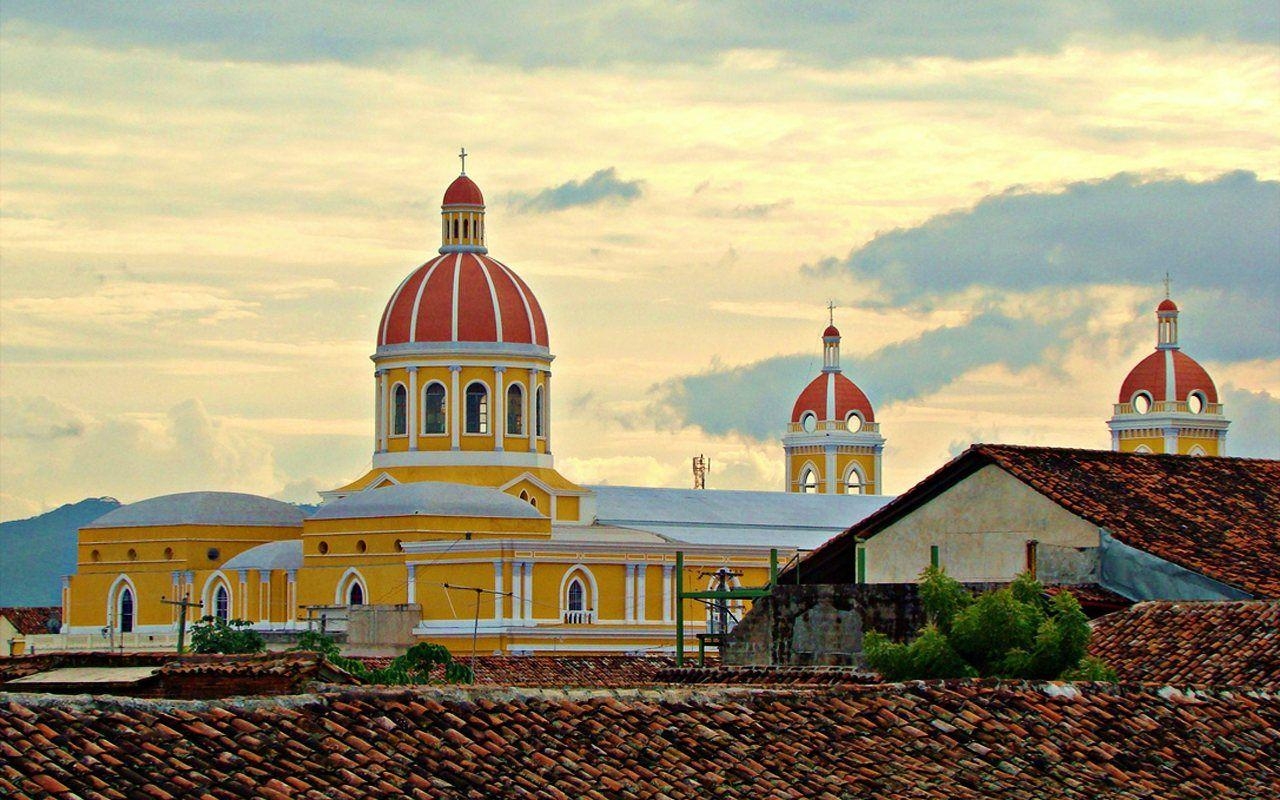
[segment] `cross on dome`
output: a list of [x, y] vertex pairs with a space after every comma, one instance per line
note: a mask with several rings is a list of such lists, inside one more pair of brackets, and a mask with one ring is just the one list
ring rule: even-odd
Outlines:
[[468, 154], [463, 146], [460, 150], [459, 157], [461, 161], [461, 170], [460, 174], [465, 176], [465, 160]]
[[834, 309], [836, 306], [834, 300], [829, 300], [827, 305], [829, 312], [829, 324], [834, 326]]

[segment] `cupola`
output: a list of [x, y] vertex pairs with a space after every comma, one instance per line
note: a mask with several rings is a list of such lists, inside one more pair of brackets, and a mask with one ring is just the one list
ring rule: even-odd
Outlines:
[[482, 192], [474, 181], [465, 173], [465, 161], [467, 154], [464, 147], [459, 154], [462, 164], [460, 175], [448, 186], [442, 201], [442, 245], [439, 250], [441, 254], [466, 252], [475, 253], [487, 253], [484, 240], [484, 225], [485, 205]]

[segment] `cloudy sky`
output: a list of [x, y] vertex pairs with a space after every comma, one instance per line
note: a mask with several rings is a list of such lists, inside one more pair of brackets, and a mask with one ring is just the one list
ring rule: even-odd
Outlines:
[[780, 436], [795, 394], [818, 369], [826, 301], [835, 300], [847, 370], [872, 399], [887, 439], [885, 490], [899, 493], [974, 440], [1106, 448], [1106, 420], [1126, 370], [1151, 349], [1166, 270], [1181, 308], [1183, 348], [1209, 368], [1227, 405], [1232, 454], [1280, 457], [1280, 31], [1274, 0], [1204, 4], [1148, 0], [942, 3], [492, 3], [54, 4], [8, 0], [0, 8], [0, 519], [23, 517], [91, 494], [134, 500], [165, 492], [218, 488], [303, 500], [364, 472], [372, 445], [370, 355], [378, 316], [398, 281], [438, 247], [438, 204], [463, 144], [489, 203], [489, 247], [535, 289], [549, 318], [556, 370], [555, 443], [559, 469], [578, 481], [685, 486], [692, 454], [711, 455], [713, 488], [781, 488]]

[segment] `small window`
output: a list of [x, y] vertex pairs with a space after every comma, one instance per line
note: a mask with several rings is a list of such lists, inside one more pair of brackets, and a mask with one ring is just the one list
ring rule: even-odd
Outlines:
[[367, 543], [363, 540], [357, 540], [356, 545], [356, 551], [359, 553], [365, 553], [367, 550]]
[[459, 222], [457, 217], [454, 217], [452, 224], [452, 238], [456, 239], [459, 238]]
[[812, 412], [807, 412], [802, 415], [801, 422], [802, 427], [805, 432], [811, 433], [815, 431], [817, 427], [817, 416]]
[[1135, 412], [1139, 414], [1146, 414], [1152, 409], [1152, 400], [1150, 395], [1145, 392], [1139, 392], [1133, 397], [1132, 404]]
[[524, 420], [523, 391], [520, 385], [514, 384], [508, 388], [506, 396], [507, 407], [506, 416], [506, 435], [524, 435]]
[[358, 581], [353, 581], [349, 587], [348, 601], [349, 605], [355, 606], [364, 604], [364, 589]]
[[393, 391], [393, 414], [392, 435], [401, 436], [407, 434], [407, 390], [403, 384], [396, 384]]
[[470, 235], [469, 230], [470, 226], [469, 223], [469, 219], [463, 218], [463, 239], [469, 238]]
[[545, 436], [545, 420], [544, 397], [543, 387], [538, 387], [535, 393], [535, 406], [534, 411], [535, 435], [539, 437]]
[[403, 541], [400, 539], [396, 539], [394, 545], [394, 549], [398, 552], [403, 552]]
[[446, 411], [445, 407], [446, 395], [445, 387], [439, 383], [432, 383], [425, 388], [423, 401], [424, 413], [423, 433], [428, 434], [443, 434], [446, 430]]
[[1193, 414], [1199, 414], [1203, 412], [1206, 404], [1204, 395], [1200, 391], [1196, 391], [1189, 394], [1187, 398], [1187, 407], [1189, 412]]
[[865, 483], [863, 477], [857, 469], [853, 467], [849, 472], [845, 480], [845, 490], [846, 494], [863, 494], [865, 491]]
[[471, 434], [487, 434], [489, 430], [489, 410], [487, 389], [482, 383], [473, 383], [466, 388], [466, 419], [465, 432]]
[[217, 547], [212, 547], [207, 550], [206, 555], [208, 560], [213, 561], [217, 561], [220, 557], [220, 551]]
[[101, 554], [99, 550], [95, 549], [90, 552], [90, 560], [95, 563], [100, 562], [101, 560]]
[[214, 604], [214, 616], [223, 620], [228, 620], [230, 613], [230, 598], [229, 593], [225, 585], [219, 585], [215, 591]]
[[320, 541], [317, 547], [319, 554], [327, 554], [329, 551], [329, 544], [325, 541]]
[[139, 558], [136, 549], [130, 548], [127, 552], [127, 559], [131, 561], [135, 561]]
[[862, 429], [864, 421], [856, 411], [849, 413], [846, 419], [846, 427], [849, 432], [856, 433]]
[[121, 590], [119, 605], [119, 628], [122, 633], [132, 632], [134, 628], [134, 598], [132, 590], [127, 587]]
[[538, 500], [536, 496], [532, 496], [528, 499], [532, 507], [537, 508], [538, 506]]
[[174, 557], [174, 550], [170, 547], [166, 547], [164, 551], [164, 560], [172, 560]]
[[529, 502], [530, 497], [527, 491], [522, 490], [519, 495], [519, 499], [525, 502]]
[[817, 476], [816, 472], [812, 468], [807, 468], [801, 473], [800, 488], [802, 493], [816, 493], [818, 489]]
[[585, 590], [583, 584], [579, 579], [575, 578], [569, 584], [567, 595], [567, 609], [571, 611], [585, 611]]

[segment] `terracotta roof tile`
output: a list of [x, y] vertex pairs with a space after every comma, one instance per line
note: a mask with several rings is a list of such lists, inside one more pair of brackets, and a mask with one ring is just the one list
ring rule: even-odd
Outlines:
[[[663, 656], [593, 655], [546, 656], [514, 656], [478, 655], [475, 659], [476, 684], [522, 687], [632, 687], [660, 682], [654, 679], [659, 670], [674, 666], [674, 658]], [[359, 659], [372, 669], [386, 667], [393, 659], [381, 657], [364, 657]], [[457, 655], [456, 660], [469, 666], [473, 661], [465, 655]], [[441, 672], [438, 679], [444, 680]]]
[[849, 554], [856, 538], [869, 538], [897, 519], [984, 466], [995, 464], [1070, 512], [1109, 531], [1117, 540], [1261, 598], [1280, 598], [1280, 460], [1138, 454], [1062, 448], [976, 444], [912, 488], [807, 556], [800, 573], [809, 582], [837, 580], [853, 561]]
[[1191, 685], [1244, 686], [1280, 691], [1280, 601], [1243, 601], [1235, 602], [1146, 602], [1095, 620], [1090, 651], [1112, 666], [1122, 680]]
[[50, 622], [53, 622], [52, 631], [56, 632], [61, 624], [61, 607], [0, 607], [0, 616], [5, 618], [21, 633], [25, 635], [34, 634], [43, 634], [51, 632]]
[[[1280, 780], [1280, 705], [1275, 694], [1257, 691], [1179, 690], [1150, 686], [949, 681], [838, 688], [675, 690], [352, 689], [307, 696], [213, 702], [9, 695], [0, 704], [0, 791], [13, 795], [107, 797], [144, 796], [153, 786], [182, 797], [356, 797], [406, 792], [433, 798], [508, 797], [762, 798], [1053, 798], [1270, 797]], [[344, 749], [335, 760], [324, 748], [332, 726], [374, 737], [372, 749]], [[197, 724], [218, 732], [174, 741], [155, 738], [161, 724], [180, 731]], [[37, 743], [31, 731], [42, 723], [57, 733], [47, 744]], [[115, 757], [89, 755], [88, 745], [111, 741]], [[263, 734], [249, 737], [231, 722], [245, 720]], [[369, 721], [383, 717], [394, 725], [371, 731]]]

